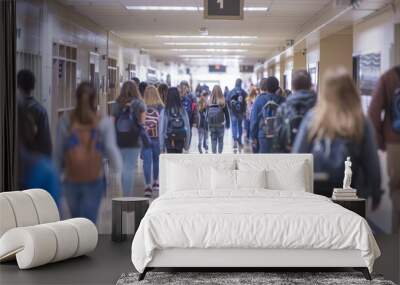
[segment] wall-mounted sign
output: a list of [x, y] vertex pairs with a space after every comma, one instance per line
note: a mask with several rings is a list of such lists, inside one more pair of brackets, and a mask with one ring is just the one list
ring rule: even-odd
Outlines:
[[240, 65], [240, 73], [253, 73], [254, 71], [254, 65]]
[[226, 71], [226, 66], [224, 65], [217, 64], [213, 65], [209, 65], [209, 72], [212, 73], [225, 73]]
[[214, 19], [235, 20], [242, 20], [243, 18], [244, 0], [204, 0], [204, 19]]

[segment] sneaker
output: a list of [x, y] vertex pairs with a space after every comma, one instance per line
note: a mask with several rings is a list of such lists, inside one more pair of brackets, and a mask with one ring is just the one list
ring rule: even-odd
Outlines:
[[146, 187], [144, 191], [144, 196], [150, 198], [152, 197], [153, 193], [152, 194], [152, 189], [150, 187]]
[[158, 182], [154, 182], [152, 186], [152, 190], [155, 191], [159, 191], [159, 186]]
[[198, 146], [199, 153], [202, 154], [203, 152], [201, 146]]

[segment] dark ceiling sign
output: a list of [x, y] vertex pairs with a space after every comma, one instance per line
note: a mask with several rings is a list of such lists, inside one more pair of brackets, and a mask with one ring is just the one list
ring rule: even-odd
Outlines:
[[204, 0], [204, 19], [214, 19], [235, 20], [242, 20], [243, 18], [244, 0]]

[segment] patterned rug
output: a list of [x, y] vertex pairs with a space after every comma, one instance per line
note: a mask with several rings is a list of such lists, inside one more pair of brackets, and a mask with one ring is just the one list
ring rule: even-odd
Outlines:
[[249, 284], [284, 285], [312, 284], [325, 285], [356, 285], [360, 284], [377, 285], [396, 285], [393, 282], [384, 280], [382, 276], [372, 275], [373, 281], [366, 280], [360, 272], [316, 272], [318, 273], [309, 272], [228, 272], [148, 272], [144, 280], [138, 281], [139, 273], [133, 273], [123, 274], [115, 285], [139, 285], [153, 284], [162, 285], [167, 284], [171, 285], [202, 284], [225, 285], [245, 285]]

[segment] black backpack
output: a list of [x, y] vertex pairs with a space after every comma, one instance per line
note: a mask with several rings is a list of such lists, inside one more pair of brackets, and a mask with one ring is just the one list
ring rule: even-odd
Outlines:
[[[399, 88], [396, 88], [392, 98], [391, 118], [392, 124], [392, 128], [394, 132], [400, 134], [400, 86], [397, 87]], [[399, 78], [400, 81], [400, 67], [395, 68]]]
[[235, 92], [231, 98], [230, 97], [230, 101], [231, 109], [234, 115], [239, 116], [243, 115], [243, 114], [245, 111], [245, 97], [242, 91], [238, 90], [235, 90], [231, 92]]
[[225, 122], [225, 115], [223, 110], [220, 105], [216, 104], [212, 104], [214, 105], [210, 105], [208, 109], [207, 119], [208, 125], [211, 128], [215, 128], [223, 126]]
[[262, 118], [261, 122], [262, 128], [264, 131], [265, 137], [270, 139], [275, 137], [275, 129], [277, 117], [277, 112], [279, 105], [278, 103], [271, 99], [263, 106], [261, 113]]
[[295, 139], [299, 130], [300, 126], [307, 111], [304, 105], [300, 104], [291, 104], [285, 106], [284, 115], [280, 132], [280, 144], [284, 144], [281, 146], [284, 147], [285, 151], [290, 152], [292, 148]]
[[136, 116], [132, 110], [131, 106], [125, 106], [119, 113], [115, 121], [115, 126], [117, 143], [120, 148], [126, 148], [137, 147], [139, 144], [140, 131], [140, 127]]
[[324, 173], [328, 175], [329, 182], [334, 184], [340, 186], [343, 180], [344, 174], [344, 163], [347, 157], [351, 157], [353, 164], [353, 169], [356, 170], [359, 164], [359, 151], [356, 150], [360, 147], [356, 147], [355, 143], [349, 140], [341, 138], [336, 138], [332, 140], [330, 139], [315, 139], [312, 145], [311, 152], [314, 158], [314, 172], [319, 173]]
[[186, 137], [186, 132], [184, 120], [182, 112], [176, 111], [170, 111], [168, 112], [167, 133], [166, 131], [167, 142], [171, 144], [172, 143], [178, 141], [185, 141]]

